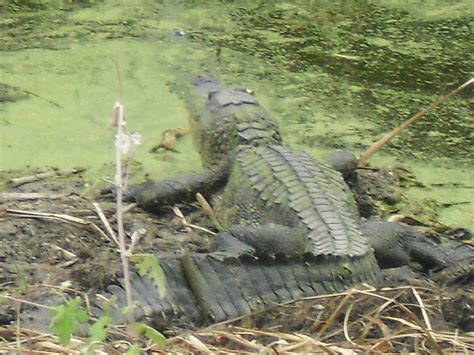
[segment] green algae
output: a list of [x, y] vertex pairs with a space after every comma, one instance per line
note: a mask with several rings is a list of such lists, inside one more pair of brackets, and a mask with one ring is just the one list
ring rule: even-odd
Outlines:
[[[99, 12], [99, 20], [88, 21], [89, 31], [83, 31], [84, 19], [92, 15], [91, 9], [86, 9], [70, 14], [56, 29], [45, 25], [43, 36], [53, 39], [55, 50], [28, 47], [23, 41], [15, 51], [8, 44], [0, 59], [0, 82], [7, 83], [35, 95], [28, 100], [2, 106], [1, 117], [1, 144], [0, 166], [4, 169], [40, 168], [46, 166], [62, 167], [87, 166], [90, 178], [112, 174], [111, 162], [114, 156], [114, 130], [110, 127], [113, 105], [121, 96], [130, 129], [141, 132], [143, 137], [142, 143], [136, 155], [141, 171], [162, 178], [189, 171], [189, 161], [196, 161], [198, 157], [192, 146], [191, 138], [185, 136], [180, 143], [180, 154], [162, 153], [155, 155], [147, 153], [161, 138], [162, 132], [167, 129], [188, 126], [187, 114], [183, 101], [168, 88], [167, 82], [174, 79], [173, 73], [162, 64], [169, 60], [173, 60], [172, 53], [166, 51], [166, 35], [157, 41], [134, 41], [129, 38], [110, 38], [104, 41], [104, 37], [123, 32], [128, 25], [117, 21], [127, 9], [117, 11], [117, 7], [109, 4], [110, 13]], [[100, 36], [91, 36], [86, 40], [58, 39], [56, 33], [70, 33], [73, 38], [79, 32], [93, 33], [92, 28], [101, 29]], [[114, 60], [119, 63], [123, 88], [119, 86]], [[45, 13], [41, 15], [49, 20], [59, 17], [54, 10], [53, 15]], [[27, 43], [36, 42], [38, 32]], [[194, 170], [201, 169], [197, 163]]]
[[[258, 99], [280, 118], [284, 139], [293, 146], [305, 150], [318, 157], [335, 148], [360, 152], [411, 115], [467, 78], [472, 71], [472, 44], [469, 37], [472, 20], [465, 11], [468, 1], [459, 1], [444, 5], [436, 1], [381, 2], [373, 1], [275, 1], [198, 2], [180, 1], [109, 1], [85, 2], [81, 5], [45, 6], [31, 10], [23, 8], [0, 18], [1, 37], [0, 83], [35, 94], [28, 99], [0, 106], [0, 166], [4, 169], [51, 166], [64, 167], [83, 165], [89, 167], [90, 179], [112, 175], [113, 140], [114, 132], [108, 127], [114, 102], [121, 96], [130, 128], [143, 134], [143, 142], [136, 155], [138, 176], [148, 173], [160, 178], [200, 169], [197, 154], [193, 151], [190, 136], [179, 142], [179, 154], [166, 153], [152, 154], [148, 151], [158, 142], [164, 130], [188, 125], [184, 102], [170, 90], [169, 81], [185, 86], [198, 71], [211, 70], [230, 82], [246, 85], [256, 91]], [[397, 138], [373, 160], [374, 164], [409, 166], [425, 187], [406, 187], [406, 193], [415, 201], [435, 200], [438, 216], [444, 223], [474, 227], [473, 188], [469, 168], [472, 164], [473, 123], [470, 110], [473, 100], [466, 92], [438, 109]], [[124, 89], [121, 95], [112, 57], [119, 61]], [[182, 29], [186, 36], [174, 35], [176, 29]]]
[[[19, 62], [16, 53], [2, 56], [1, 63], [8, 69], [3, 72], [1, 80], [11, 83], [35, 93], [40, 93], [47, 101], [36, 97], [6, 106], [2, 115], [3, 123], [1, 132], [2, 150], [0, 165], [12, 169], [20, 169], [26, 166], [34, 167], [51, 166], [67, 167], [72, 164], [76, 166], [99, 167], [113, 159], [114, 130], [110, 127], [113, 103], [120, 97], [115, 70], [112, 58], [118, 57], [121, 69], [124, 73], [122, 102], [125, 106], [125, 113], [131, 129], [142, 132], [143, 141], [137, 156], [145, 171], [161, 176], [170, 171], [180, 172], [177, 162], [184, 164], [193, 158], [190, 140], [185, 137], [179, 150], [190, 154], [161, 155], [162, 163], [158, 164], [147, 152], [159, 141], [162, 132], [167, 128], [176, 128], [188, 125], [186, 112], [183, 103], [177, 96], [170, 93], [165, 83], [172, 78], [163, 71], [154, 59], [160, 50], [150, 44], [122, 40], [103, 44], [78, 44], [67, 51], [50, 53], [39, 50], [25, 50], [21, 52], [25, 59]], [[132, 54], [138, 52], [145, 54], [141, 59]], [[157, 72], [150, 75], [154, 66]], [[58, 103], [59, 107], [50, 102]]]

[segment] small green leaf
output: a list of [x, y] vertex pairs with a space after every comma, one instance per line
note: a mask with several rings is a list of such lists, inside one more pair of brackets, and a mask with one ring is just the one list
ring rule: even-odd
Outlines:
[[143, 323], [136, 323], [135, 326], [137, 334], [139, 335], [143, 334], [145, 338], [150, 340], [156, 345], [163, 350], [166, 346], [166, 339], [162, 333], [151, 327]]
[[138, 266], [138, 270], [140, 275], [149, 277], [152, 281], [155, 287], [156, 287], [161, 298], [165, 297], [166, 291], [166, 277], [157, 257], [157, 256], [150, 254], [137, 254], [132, 256], [132, 259], [139, 259]]
[[109, 325], [112, 321], [112, 317], [107, 315], [103, 316], [97, 320], [97, 322], [92, 325], [89, 331], [91, 341], [94, 342], [94, 341], [101, 342], [106, 338], [109, 331]]
[[94, 355], [99, 347], [101, 342], [105, 340], [108, 334], [109, 330], [109, 324], [111, 324], [113, 319], [110, 315], [104, 315], [97, 320], [89, 329], [90, 339], [90, 343], [86, 353], [86, 355]]
[[[9, 295], [5, 292], [1, 292], [3, 293], [0, 293], [0, 304], [1, 304], [7, 301], [7, 298], [5, 298]], [[4, 285], [2, 284], [0, 286], [1, 287]]]
[[124, 354], [129, 355], [140, 355], [142, 354], [142, 350], [138, 345], [132, 344], [134, 345], [131, 345], [127, 352]]
[[263, 348], [259, 351], [259, 355], [272, 355], [276, 353], [270, 348], [266, 347], [265, 347]]
[[49, 326], [52, 333], [59, 337], [60, 342], [63, 346], [68, 344], [73, 333], [78, 329], [80, 324], [85, 322], [89, 319], [86, 311], [80, 307], [81, 299], [77, 297], [70, 300], [64, 305], [57, 306], [53, 310], [55, 314]]
[[122, 308], [121, 307], [121, 312], [125, 315], [130, 314], [132, 311], [133, 313], [134, 305], [131, 306], [126, 306]]

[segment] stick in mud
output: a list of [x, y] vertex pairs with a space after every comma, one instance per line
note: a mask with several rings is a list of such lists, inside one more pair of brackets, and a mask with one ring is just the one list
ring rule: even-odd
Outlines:
[[[124, 284], [126, 293], [127, 305], [132, 310], [133, 303], [131, 283], [130, 279], [129, 258], [127, 254], [127, 249], [125, 239], [125, 234], [123, 220], [123, 209], [122, 205], [123, 201], [123, 189], [124, 185], [122, 179], [122, 155], [120, 146], [117, 142], [116, 147], [116, 173], [115, 177], [116, 197], [116, 207], [117, 225], [120, 249], [121, 262], [123, 268]], [[119, 140], [122, 137], [124, 124], [123, 105], [119, 102], [117, 102], [114, 109], [115, 113], [115, 122], [117, 126], [117, 136]], [[127, 316], [129, 323], [133, 323], [133, 313], [128, 311]]]
[[457, 94], [474, 83], [474, 78], [470, 79], [446, 95], [440, 97], [429, 106], [426, 108], [420, 111], [406, 121], [401, 125], [390, 132], [381, 139], [375, 143], [359, 156], [358, 161], [358, 165], [362, 166], [366, 165], [369, 158], [377, 152], [383, 148], [388, 142], [405, 129], [415, 122], [420, 118], [426, 114], [430, 112], [438, 106], [447, 101], [448, 99]]
[[52, 170], [46, 171], [28, 176], [19, 177], [17, 178], [13, 178], [7, 181], [7, 184], [11, 187], [17, 187], [25, 184], [42, 180], [50, 177], [59, 176], [63, 175], [66, 176], [73, 174], [81, 173], [81, 172], [85, 171], [85, 168], [80, 167], [78, 168], [73, 168], [65, 170], [57, 171], [59, 170]]
[[14, 201], [18, 202], [19, 201], [33, 200], [44, 199], [59, 199], [64, 198], [67, 194], [55, 193], [46, 193], [26, 192], [0, 192], [0, 203], [2, 203]]

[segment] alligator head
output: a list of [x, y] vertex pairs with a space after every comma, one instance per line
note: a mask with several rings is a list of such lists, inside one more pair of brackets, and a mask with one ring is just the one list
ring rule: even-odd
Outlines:
[[194, 136], [205, 167], [218, 165], [229, 160], [230, 154], [240, 146], [259, 146], [269, 144], [281, 144], [281, 139], [276, 120], [271, 117], [267, 111], [263, 109], [250, 91], [242, 88], [227, 89], [214, 77], [207, 75], [199, 75], [193, 83], [196, 90], [196, 94], [206, 100], [203, 107], [193, 110], [192, 120]]

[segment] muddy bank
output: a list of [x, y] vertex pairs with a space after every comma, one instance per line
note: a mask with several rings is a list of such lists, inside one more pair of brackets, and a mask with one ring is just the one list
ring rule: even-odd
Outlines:
[[[117, 282], [121, 275], [118, 248], [110, 238], [92, 203], [100, 199], [101, 195], [86, 193], [88, 187], [80, 174], [65, 177], [57, 176], [7, 189], [0, 194], [0, 234], [2, 245], [0, 257], [0, 283], [7, 301], [1, 303], [0, 324], [7, 327], [16, 323], [19, 314], [22, 327], [38, 329], [47, 332], [51, 314], [48, 308], [33, 306], [37, 304], [53, 307], [76, 295], [88, 298], [91, 303], [95, 302], [96, 294], [104, 293], [106, 286]], [[207, 252], [209, 245], [209, 234], [183, 225], [183, 221], [170, 210], [158, 216], [147, 213], [134, 206], [125, 216], [125, 226], [129, 239], [135, 230], [147, 230], [135, 249], [134, 253], [151, 253], [163, 257], [181, 256], [183, 248], [197, 252]], [[353, 185], [359, 208], [363, 216], [380, 218], [396, 212], [396, 205], [403, 197], [398, 187], [400, 179], [396, 173], [377, 169], [365, 169], [358, 172], [357, 178], [362, 184], [354, 180]], [[420, 273], [414, 285], [432, 288], [428, 302], [441, 302], [435, 321], [443, 330], [465, 329], [470, 330], [465, 313], [472, 304], [472, 284], [468, 283], [456, 291], [428, 281], [426, 274]], [[430, 230], [433, 236], [465, 239], [471, 237], [465, 229], [452, 229], [423, 223], [409, 217], [405, 222], [419, 224], [424, 231]], [[184, 214], [187, 222], [212, 230], [213, 224], [195, 204], [179, 206]], [[287, 314], [288, 307], [255, 318], [253, 325], [262, 329], [276, 327], [276, 319], [295, 316], [291, 311]], [[101, 200], [99, 204], [115, 230], [114, 201]], [[279, 331], [297, 332], [296, 323], [304, 330], [308, 325], [308, 319], [300, 322], [277, 322]], [[2, 173], [2, 182], [18, 176], [19, 172]], [[22, 301], [18, 315], [14, 298]], [[310, 304], [301, 303], [302, 309], [314, 307]], [[168, 333], [180, 330], [167, 329]], [[444, 297], [439, 300], [440, 292]]]
[[[80, 173], [67, 177], [50, 177], [45, 180], [26, 184], [0, 192], [0, 238], [2, 246], [0, 257], [0, 283], [9, 296], [15, 297], [45, 305], [55, 305], [63, 302], [63, 296], [86, 293], [92, 297], [96, 293], [103, 293], [106, 286], [114, 282], [122, 274], [117, 245], [110, 239], [92, 203], [97, 199], [93, 196], [83, 195], [88, 187]], [[184, 244], [190, 251], [205, 248], [207, 241], [206, 235], [200, 235], [196, 232], [187, 232], [180, 221], [172, 212], [159, 216], [152, 216], [134, 207], [124, 218], [128, 238], [138, 229], [145, 229], [146, 233], [136, 248], [135, 253], [158, 253], [169, 256], [181, 254]], [[47, 331], [50, 318], [46, 313], [35, 314], [37, 309], [24, 304], [22, 308], [22, 323], [26, 328], [30, 325]], [[15, 308], [8, 302], [2, 304], [1, 321], [2, 325], [8, 325], [16, 319]], [[115, 225], [114, 213], [115, 205], [113, 201], [101, 201], [101, 207], [111, 224]], [[201, 213], [193, 211], [189, 213], [191, 206], [184, 206], [188, 221], [192, 223], [201, 218]], [[3, 173], [1, 178], [4, 182], [16, 173]], [[28, 315], [31, 309], [33, 316]]]

